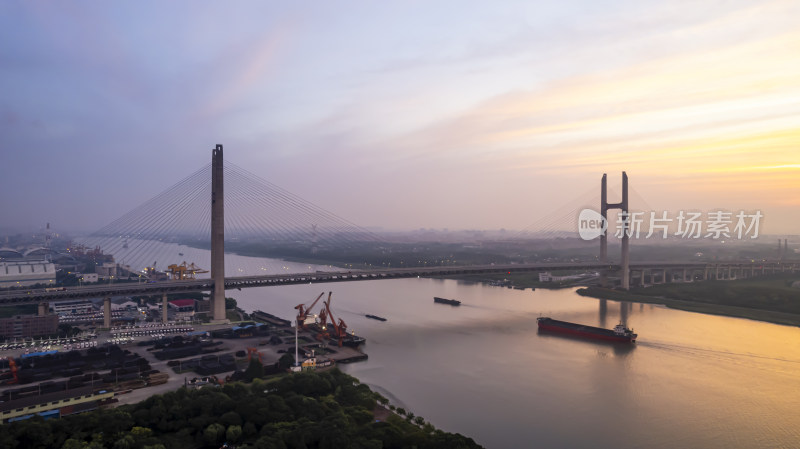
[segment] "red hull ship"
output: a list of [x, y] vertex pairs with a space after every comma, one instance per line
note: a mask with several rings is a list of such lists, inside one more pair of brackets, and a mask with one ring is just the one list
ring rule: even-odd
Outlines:
[[633, 330], [627, 328], [622, 324], [618, 324], [613, 330], [566, 322], [552, 319], [548, 317], [537, 318], [538, 327], [544, 330], [575, 335], [588, 338], [609, 341], [634, 343], [637, 337]]

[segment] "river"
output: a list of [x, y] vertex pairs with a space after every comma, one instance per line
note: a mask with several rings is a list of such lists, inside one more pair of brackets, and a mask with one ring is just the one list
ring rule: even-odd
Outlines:
[[[449, 280], [403, 279], [261, 288], [230, 292], [245, 310], [261, 309], [291, 320], [296, 304], [312, 300], [322, 291], [333, 290], [333, 307], [356, 333], [367, 338], [368, 361], [341, 367], [400, 405], [445, 430], [465, 434], [489, 448], [539, 447], [544, 448], [797, 448], [800, 441], [800, 328], [673, 310], [656, 305], [621, 303], [581, 297], [571, 289], [524, 291]], [[607, 344], [537, 332], [536, 317], [541, 316], [611, 328], [624, 317], [640, 336], [635, 345]], [[433, 303], [433, 296], [460, 299], [461, 307]], [[387, 317], [386, 323], [365, 318], [366, 313]]]
[[[297, 304], [310, 302], [323, 291], [333, 291], [332, 308], [358, 334], [367, 338], [368, 361], [341, 367], [389, 398], [396, 405], [406, 408], [444, 430], [466, 434], [488, 448], [720, 448], [800, 448], [800, 328], [675, 310], [655, 305], [622, 303], [578, 296], [573, 289], [524, 291], [464, 282], [423, 278], [365, 281], [254, 288], [228, 292], [246, 312], [258, 309], [292, 320]], [[536, 317], [542, 316], [610, 328], [623, 319], [640, 335], [635, 345], [607, 344], [537, 332]], [[127, 259], [135, 267], [156, 259], [161, 267], [184, 260], [207, 265], [209, 251], [159, 243], [156, 257], [130, 246], [128, 254], [117, 254], [117, 260]], [[226, 275], [311, 271], [332, 268], [226, 254]], [[434, 295], [463, 301], [460, 307], [432, 303]], [[368, 313], [388, 318], [385, 323], [364, 317]]]

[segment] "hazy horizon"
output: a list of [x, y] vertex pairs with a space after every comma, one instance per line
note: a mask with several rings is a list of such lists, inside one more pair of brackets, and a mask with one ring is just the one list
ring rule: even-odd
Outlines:
[[589, 192], [598, 193], [603, 172], [617, 191], [621, 172], [627, 171], [632, 189], [654, 210], [760, 210], [764, 215], [761, 234], [796, 234], [800, 213], [800, 122], [800, 31], [796, 25], [800, 4], [791, 1], [670, 3], [629, 1], [536, 3], [426, 2], [295, 5], [253, 2], [40, 3], [11, 1], [0, 4], [0, 37], [9, 44], [0, 49], [0, 123], [2, 210], [0, 229], [49, 223], [58, 230], [97, 230], [209, 163], [213, 145], [224, 144], [226, 159], [364, 228], [389, 230], [442, 229], [525, 229]]

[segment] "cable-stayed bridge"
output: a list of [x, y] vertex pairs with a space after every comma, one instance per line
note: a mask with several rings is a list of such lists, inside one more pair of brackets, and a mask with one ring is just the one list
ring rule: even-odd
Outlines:
[[[38, 303], [80, 298], [106, 297], [106, 325], [110, 316], [110, 297], [115, 296], [162, 294], [166, 304], [166, 294], [196, 291], [212, 291], [212, 314], [215, 320], [225, 320], [224, 289], [307, 283], [386, 279], [423, 276], [442, 276], [462, 274], [562, 270], [598, 270], [602, 282], [607, 282], [606, 273], [620, 272], [621, 287], [627, 289], [632, 281], [644, 284], [647, 275], [654, 282], [660, 281], [694, 279], [699, 272], [702, 279], [752, 276], [762, 273], [795, 268], [795, 264], [742, 262], [715, 264], [700, 262], [630, 262], [628, 258], [628, 236], [623, 234], [619, 263], [607, 259], [607, 239], [601, 238], [600, 256], [594, 262], [502, 264], [464, 266], [400, 267], [373, 269], [339, 269], [304, 263], [291, 264], [285, 261], [243, 257], [225, 253], [225, 245], [236, 246], [237, 251], [268, 248], [291, 257], [294, 253], [310, 259], [321, 253], [341, 254], [366, 250], [382, 251], [388, 243], [383, 238], [264, 180], [242, 168], [223, 160], [222, 146], [218, 144], [212, 153], [212, 163], [190, 175], [162, 193], [84, 239], [83, 244], [89, 247], [98, 246], [132, 271], [139, 272], [147, 267], [155, 268], [161, 259], [161, 269], [184, 260], [211, 269], [209, 278], [152, 282], [95, 285], [55, 290], [17, 290], [0, 292], [0, 304]], [[591, 204], [581, 198], [544, 217], [513, 237], [551, 238], [575, 235], [577, 210]], [[629, 197], [627, 177], [623, 172], [621, 202], [609, 204], [605, 174], [601, 182], [600, 211], [605, 218], [609, 209], [630, 210], [631, 198], [641, 209], [648, 206], [635, 192]], [[243, 268], [240, 262], [248, 262], [251, 266]], [[571, 223], [573, 231], [565, 231]]]

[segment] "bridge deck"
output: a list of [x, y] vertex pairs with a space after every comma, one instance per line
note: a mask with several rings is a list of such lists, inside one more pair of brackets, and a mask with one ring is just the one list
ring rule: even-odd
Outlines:
[[[620, 270], [619, 263], [546, 263], [472, 266], [428, 267], [341, 271], [232, 277], [225, 277], [225, 289], [231, 289], [294, 284], [388, 279], [469, 274], [563, 270]], [[167, 293], [182, 293], [213, 290], [214, 284], [213, 279], [195, 279], [197, 280], [162, 281], [151, 283], [126, 283], [95, 285], [67, 288], [61, 291], [46, 291], [42, 289], [22, 289], [8, 290], [0, 292], [0, 305], [13, 305], [87, 298], [141, 295], [157, 295]], [[657, 269], [703, 269], [707, 267], [730, 266], [757, 268], [767, 264], [780, 266], [780, 262], [734, 262], [718, 263], [694, 262], [664, 262], [655, 261], [630, 263], [630, 270]]]

